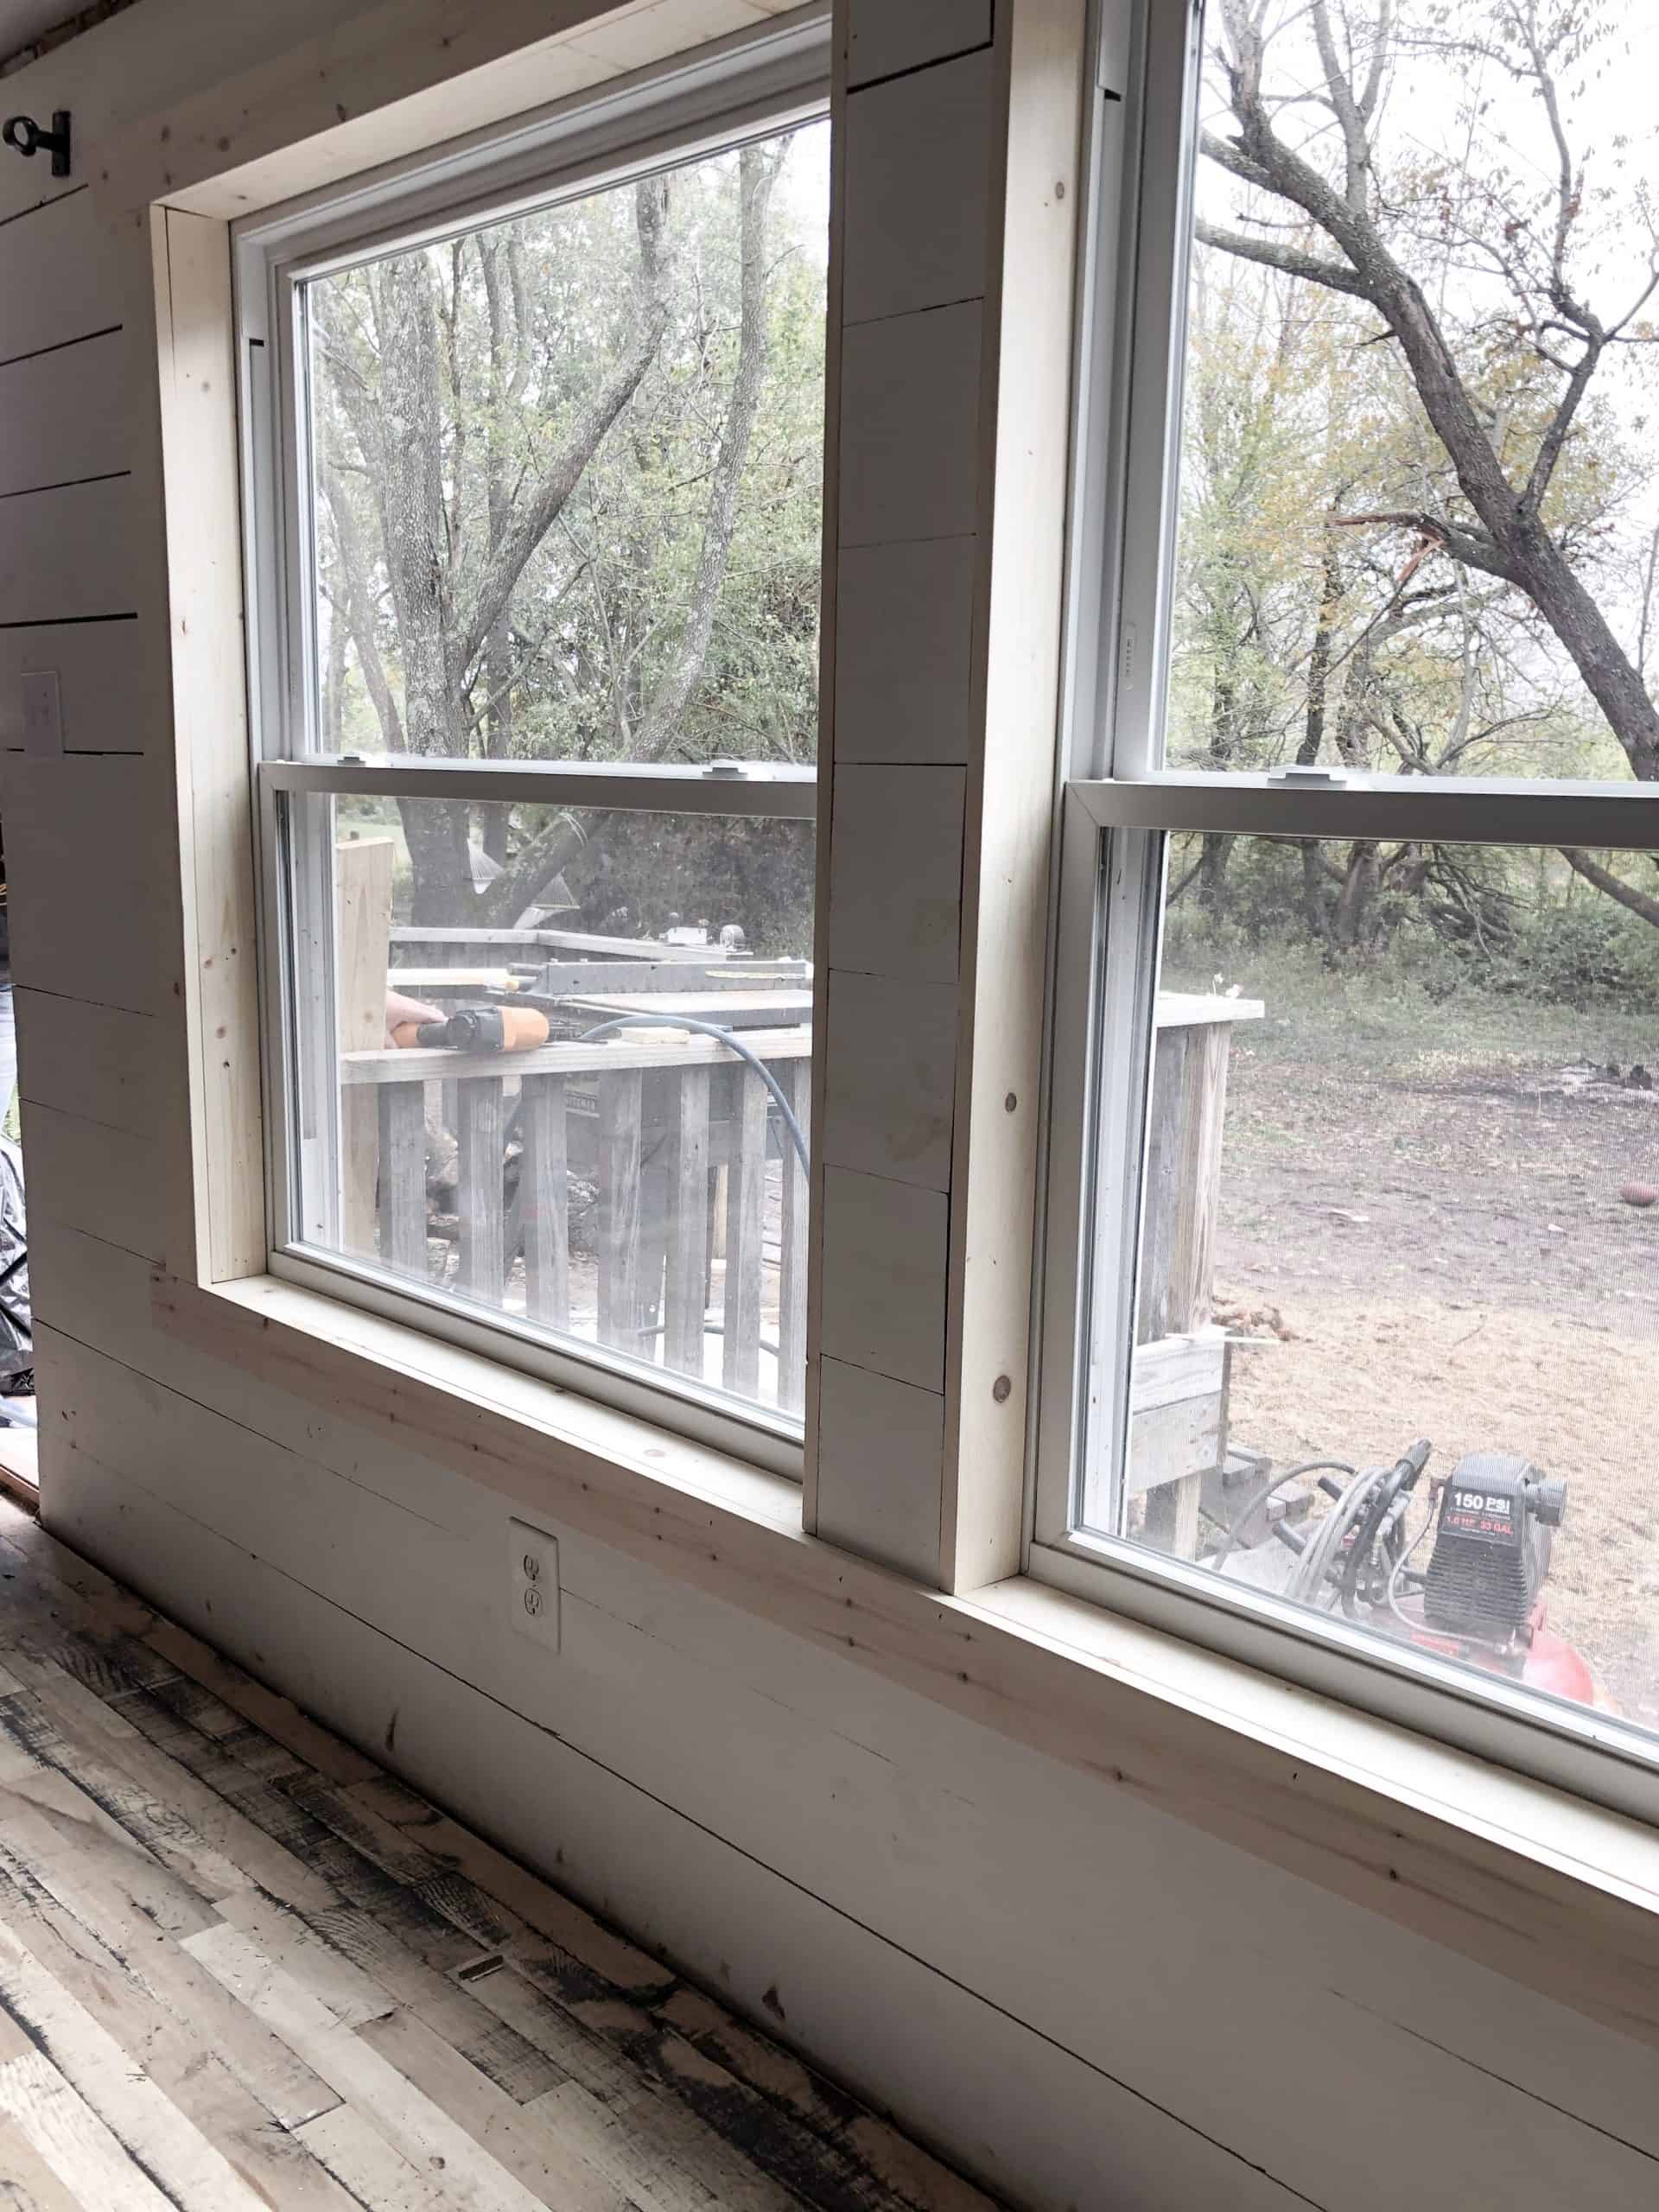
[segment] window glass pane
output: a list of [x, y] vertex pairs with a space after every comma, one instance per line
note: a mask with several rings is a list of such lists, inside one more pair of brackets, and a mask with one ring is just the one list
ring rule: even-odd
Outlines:
[[697, 762], [720, 756], [808, 763], [816, 753], [829, 125], [823, 123], [314, 279], [304, 287], [315, 556], [314, 741], [322, 752], [641, 762]]
[[1127, 1413], [1100, 1414], [1084, 1517], [1096, 1529], [1480, 1671], [1659, 1726], [1659, 861], [1648, 855], [1171, 837], [1148, 1084], [1107, 1108], [1107, 1148], [1122, 1144], [1141, 1194], [1138, 1267], [1121, 1294], [1103, 1236], [1095, 1291], [1102, 1370], [1128, 1367]]
[[299, 1247], [343, 1257], [474, 1318], [502, 1320], [567, 1348], [602, 1354], [669, 1385], [798, 1417], [803, 1392], [814, 833], [809, 823], [484, 803], [306, 797], [285, 806], [295, 1046], [291, 1221]]
[[1188, 283], [1176, 558], [1168, 620], [1167, 764], [1255, 772], [1301, 762], [1386, 775], [1626, 777], [1659, 774], [1659, 720], [1652, 698], [1658, 627], [1659, 469], [1647, 426], [1659, 393], [1651, 202], [1659, 22], [1643, 8], [1517, 9], [1476, 0], [1427, 10], [1346, 9], [1322, 52], [1324, 12], [1274, 0], [1207, 8]]

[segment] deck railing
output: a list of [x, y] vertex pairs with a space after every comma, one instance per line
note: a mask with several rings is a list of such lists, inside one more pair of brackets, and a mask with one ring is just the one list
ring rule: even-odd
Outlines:
[[[720, 1336], [719, 1378], [725, 1390], [798, 1412], [804, 1395], [807, 1210], [806, 1171], [762, 1075], [714, 1038], [627, 1032], [600, 1043], [556, 1043], [510, 1055], [392, 1050], [343, 1053], [340, 1080], [349, 1093], [374, 1085], [378, 1114], [342, 1116], [351, 1154], [343, 1164], [348, 1213], [375, 1222], [375, 1255], [386, 1268], [427, 1280], [431, 1224], [428, 1190], [428, 1085], [442, 1085], [443, 1121], [457, 1141], [454, 1287], [468, 1299], [499, 1308], [522, 1251], [525, 1317], [553, 1332], [574, 1332], [691, 1376], [708, 1374], [709, 1337]], [[746, 1033], [743, 1046], [770, 1069], [804, 1134], [810, 1125], [810, 1031], [796, 1027]], [[594, 1190], [590, 1227], [597, 1283], [591, 1317], [573, 1306], [570, 1204], [573, 1173]], [[515, 1135], [519, 1173], [509, 1203], [505, 1169]], [[766, 1331], [768, 1278], [775, 1286], [775, 1335]], [[766, 1373], [765, 1352], [775, 1362], [775, 1384]]]

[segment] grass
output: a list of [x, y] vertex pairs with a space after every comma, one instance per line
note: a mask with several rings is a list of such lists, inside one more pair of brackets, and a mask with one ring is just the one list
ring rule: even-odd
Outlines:
[[1438, 1083], [1471, 1073], [1559, 1069], [1577, 1062], [1629, 1065], [1640, 1060], [1659, 1073], [1659, 1003], [1632, 1008], [1573, 1006], [1486, 987], [1465, 973], [1438, 967], [1425, 970], [1402, 958], [1333, 970], [1311, 949], [1276, 945], [1219, 947], [1177, 944], [1166, 950], [1164, 981], [1169, 989], [1201, 992], [1238, 986], [1242, 995], [1263, 1001], [1265, 1016], [1241, 1035], [1254, 1059]]

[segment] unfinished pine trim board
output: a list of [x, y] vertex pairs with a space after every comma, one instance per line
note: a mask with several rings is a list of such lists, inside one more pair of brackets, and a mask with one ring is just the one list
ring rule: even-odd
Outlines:
[[675, 1974], [610, 1930], [46, 1535], [20, 1507], [0, 1507], [0, 2196], [36, 2212], [692, 2212], [723, 2205], [753, 2212], [988, 2212], [991, 2201]]

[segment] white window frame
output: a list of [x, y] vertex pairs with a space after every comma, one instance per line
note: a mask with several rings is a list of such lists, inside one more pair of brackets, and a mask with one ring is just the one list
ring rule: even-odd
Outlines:
[[[764, 763], [739, 777], [680, 766], [326, 757], [318, 751], [308, 455], [299, 340], [303, 283], [329, 270], [549, 207], [829, 116], [830, 8], [825, 3], [461, 140], [247, 219], [232, 231], [258, 913], [269, 1271], [566, 1388], [799, 1481], [803, 1447], [801, 1418], [745, 1406], [679, 1376], [658, 1382], [599, 1345], [568, 1349], [512, 1316], [488, 1317], [439, 1291], [404, 1290], [369, 1265], [292, 1236], [297, 1192], [297, 978], [308, 962], [332, 963], [332, 931], [319, 928], [296, 945], [282, 841], [285, 804], [345, 794], [542, 801], [557, 805], [817, 822], [817, 770]], [[331, 913], [332, 887], [310, 886], [308, 904]], [[330, 1082], [321, 1109], [337, 1122], [337, 1087]]]
[[1161, 835], [1211, 831], [1326, 838], [1412, 836], [1452, 842], [1659, 849], [1659, 788], [1636, 785], [1166, 772], [1159, 764], [1184, 342], [1185, 245], [1196, 155], [1192, 141], [1204, 0], [1099, 0], [1100, 77], [1090, 110], [1090, 203], [1080, 262], [1065, 706], [1057, 810], [1044, 1205], [1037, 1303], [1027, 1571], [1036, 1578], [1203, 1647], [1649, 1821], [1659, 1820], [1659, 1740], [1611, 1715], [1546, 1703], [1514, 1686], [1382, 1639], [1081, 1525], [1085, 1448], [1091, 1421], [1125, 1450], [1141, 1154], [1162, 905], [1161, 872], [1148, 865]]

